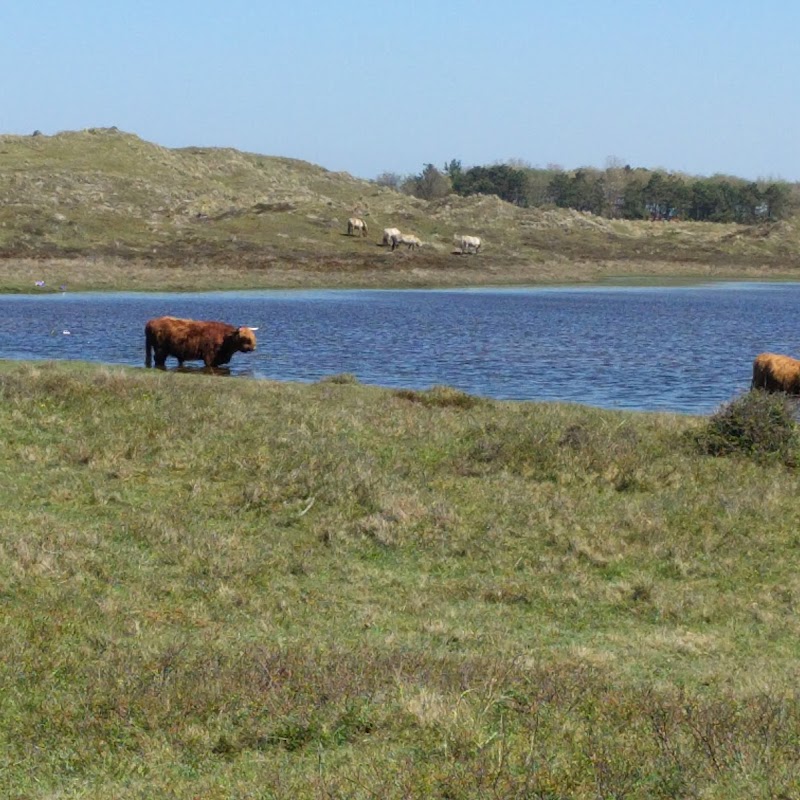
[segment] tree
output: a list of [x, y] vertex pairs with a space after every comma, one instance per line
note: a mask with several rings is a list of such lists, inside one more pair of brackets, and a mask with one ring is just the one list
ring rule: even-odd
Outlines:
[[702, 179], [694, 182], [691, 187], [690, 196], [690, 215], [692, 219], [699, 221], [717, 220], [721, 209], [724, 205], [724, 199], [722, 195], [721, 186], [718, 182], [707, 179]]
[[460, 194], [464, 175], [462, 165], [460, 160], [452, 159], [444, 168], [444, 172], [450, 180], [453, 191]]
[[772, 183], [764, 188], [762, 195], [764, 203], [766, 204], [766, 218], [770, 221], [776, 221], [784, 218], [789, 214], [791, 201], [789, 188], [787, 184]]
[[739, 188], [739, 205], [737, 217], [738, 221], [750, 224], [754, 223], [758, 220], [759, 214], [759, 210], [763, 202], [762, 194], [758, 186], [755, 182], [751, 182], [744, 185]]
[[603, 178], [594, 171], [584, 168], [578, 169], [572, 179], [571, 207], [579, 211], [590, 212], [598, 215], [603, 213], [605, 190]]
[[573, 206], [573, 192], [572, 181], [569, 174], [558, 171], [551, 179], [548, 186], [547, 196], [549, 201], [559, 207], [566, 208]]
[[397, 173], [389, 172], [384, 172], [376, 177], [375, 182], [376, 184], [390, 188], [395, 190], [399, 190], [403, 182], [403, 177]]
[[685, 218], [703, 221], [751, 223], [784, 219], [800, 207], [800, 184], [760, 181], [756, 183], [725, 175], [694, 178], [683, 174], [630, 166], [614, 156], [607, 158], [604, 170], [584, 166], [570, 173], [554, 163], [542, 169], [516, 158], [505, 163], [463, 169], [461, 160], [453, 159], [445, 163], [441, 172], [428, 163], [421, 175], [408, 177], [401, 190], [426, 198], [438, 197], [451, 190], [460, 195], [491, 194], [523, 207], [538, 207], [551, 203], [559, 207], [575, 209], [614, 218], [639, 219], [655, 217], [663, 219]]
[[525, 168], [526, 182], [526, 205], [532, 207], [538, 207], [550, 202], [549, 190], [549, 186], [554, 176], [553, 171], [541, 169]]
[[547, 195], [550, 201], [562, 208], [570, 208], [599, 215], [604, 212], [606, 191], [603, 176], [595, 170], [580, 168], [572, 175], [560, 172], [553, 175], [548, 185]]
[[604, 206], [606, 214], [610, 217], [618, 217], [622, 212], [624, 201], [624, 193], [631, 167], [625, 165], [624, 161], [614, 156], [609, 156], [606, 160], [604, 179], [604, 187], [605, 191]]
[[652, 173], [650, 178], [642, 190], [642, 196], [645, 212], [654, 218], [668, 220], [680, 216], [685, 216], [690, 197], [690, 193], [683, 179], [677, 175], [657, 171]]
[[423, 172], [419, 175], [413, 177], [407, 182], [409, 192], [415, 196], [427, 200], [438, 199], [451, 193], [452, 189], [450, 178], [442, 173], [432, 164], [429, 163], [424, 166]]
[[643, 219], [647, 214], [644, 198], [644, 180], [643, 176], [637, 176], [628, 182], [627, 182], [623, 191], [621, 211], [623, 218], [628, 219]]
[[523, 206], [527, 204], [527, 177], [524, 171], [511, 167], [505, 164], [500, 164], [487, 167], [481, 166], [469, 168], [459, 179], [459, 193], [464, 195], [479, 194], [493, 194], [508, 202]]

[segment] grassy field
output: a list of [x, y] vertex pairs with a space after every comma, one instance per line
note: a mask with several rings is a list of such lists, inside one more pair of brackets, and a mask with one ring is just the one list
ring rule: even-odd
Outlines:
[[0, 687], [0, 796], [12, 798], [610, 798], [791, 798], [800, 794], [800, 713], [796, 692], [800, 668], [800, 579], [793, 559], [800, 548], [796, 451], [774, 458], [711, 455], [701, 445], [709, 420], [682, 416], [607, 412], [572, 405], [488, 402], [443, 387], [421, 393], [360, 386], [346, 375], [308, 386], [81, 364], [0, 364]]
[[[792, 798], [800, 795], [799, 583], [793, 557], [800, 548], [800, 452], [793, 422], [781, 428], [771, 408], [749, 401], [750, 419], [709, 418], [609, 412], [567, 405], [492, 402], [441, 387], [424, 393], [362, 387], [346, 374], [310, 386], [74, 364], [0, 364], [0, 796], [24, 800], [51, 798], [527, 798]], [[67, 290], [203, 290], [286, 287], [402, 287], [796, 278], [800, 275], [800, 220], [760, 226], [610, 221], [566, 210], [516, 208], [489, 196], [427, 202], [304, 162], [221, 149], [164, 149], [116, 129], [92, 129], [49, 136], [0, 136], [0, 292]], [[393, 253], [377, 245], [385, 225], [420, 235], [422, 250]], [[478, 233], [486, 243], [480, 256], [460, 256], [451, 245], [455, 233]], [[348, 216], [363, 216], [371, 228], [366, 240], [344, 235]], [[742, 448], [747, 425], [759, 435]]]
[[[115, 129], [98, 128], [46, 136], [0, 136], [0, 292], [28, 292], [38, 280], [53, 288], [65, 285], [70, 289], [183, 290], [313, 287], [406, 287], [573, 283], [640, 280], [795, 279], [800, 275], [800, 220], [755, 226], [705, 223], [660, 223], [611, 220], [563, 209], [521, 209], [491, 196], [457, 197], [428, 202], [306, 162], [221, 148], [167, 149]], [[384, 226], [417, 234], [425, 243], [418, 252], [393, 252], [379, 245]], [[479, 256], [461, 256], [453, 247], [454, 234], [479, 234], [485, 243]], [[348, 217], [361, 215], [371, 228], [367, 238], [346, 236]]]

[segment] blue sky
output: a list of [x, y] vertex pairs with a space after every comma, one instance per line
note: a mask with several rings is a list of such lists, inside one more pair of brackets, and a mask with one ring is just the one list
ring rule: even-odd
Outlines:
[[591, 2], [583, 0], [409, 0], [405, 2], [312, 0], [136, 0], [4, 0], [0, 6], [0, 133], [54, 132], [113, 125], [163, 146], [227, 146], [262, 154], [294, 157], [370, 179], [382, 172], [418, 173], [428, 161], [440, 167], [454, 157], [467, 166], [519, 159], [534, 166], [605, 167], [610, 157], [627, 164], [704, 175], [721, 174], [800, 181], [800, 3], [795, 0], [699, 0]]

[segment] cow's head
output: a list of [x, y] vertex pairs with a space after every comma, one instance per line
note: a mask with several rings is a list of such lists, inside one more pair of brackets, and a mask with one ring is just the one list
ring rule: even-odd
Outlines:
[[237, 339], [238, 349], [242, 352], [250, 352], [256, 349], [256, 341], [255, 332], [258, 328], [246, 326], [242, 326], [237, 329]]

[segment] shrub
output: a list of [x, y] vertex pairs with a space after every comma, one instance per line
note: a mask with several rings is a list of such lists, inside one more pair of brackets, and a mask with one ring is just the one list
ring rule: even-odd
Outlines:
[[339, 373], [322, 377], [319, 382], [322, 383], [328, 383], [344, 385], [354, 385], [360, 383], [356, 375], [352, 373]]
[[427, 390], [421, 391], [409, 389], [401, 389], [394, 392], [395, 396], [402, 399], [429, 407], [453, 407], [467, 409], [477, 406], [485, 402], [482, 398], [474, 396], [452, 387], [444, 385], [436, 385]]
[[721, 406], [710, 418], [707, 425], [697, 435], [697, 441], [702, 451], [714, 455], [740, 454], [759, 459], [777, 458], [789, 465], [796, 464], [800, 441], [796, 422], [797, 400], [785, 394], [779, 393], [772, 394], [761, 390], [752, 390]]

